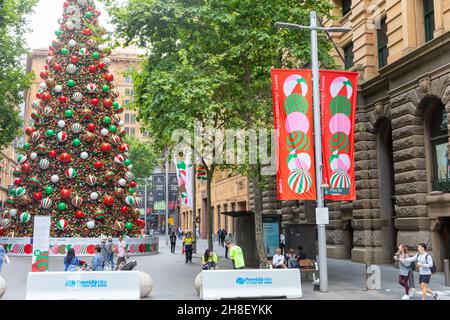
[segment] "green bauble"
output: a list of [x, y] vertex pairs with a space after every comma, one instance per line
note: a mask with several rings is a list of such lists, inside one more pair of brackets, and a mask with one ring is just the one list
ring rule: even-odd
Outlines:
[[84, 17], [88, 19], [92, 19], [93, 15], [93, 13], [89, 11], [85, 13]]
[[110, 87], [107, 85], [103, 85], [102, 87], [102, 91], [106, 92], [110, 90]]
[[351, 103], [349, 99], [345, 96], [338, 95], [331, 100], [330, 105], [330, 110], [332, 115], [334, 115], [338, 113], [342, 113], [346, 115], [346, 116], [350, 116], [351, 112]]
[[129, 188], [128, 191], [130, 194], [133, 194], [135, 190], [133, 189], [135, 188]]
[[116, 132], [117, 131], [117, 127], [114, 125], [110, 125], [108, 129], [110, 132]]
[[293, 112], [300, 112], [306, 114], [308, 111], [308, 102], [305, 97], [299, 94], [291, 94], [291, 95], [287, 97], [284, 103], [284, 107], [287, 115]]
[[67, 48], [62, 48], [60, 52], [62, 53], [60, 54], [64, 54], [64, 55], [68, 53], [69, 52]]
[[67, 110], [65, 110], [65, 116], [69, 118], [73, 116], [73, 111], [69, 109]]
[[100, 57], [100, 54], [98, 52], [94, 52], [91, 54], [92, 58], [97, 59], [101, 58]]
[[55, 133], [55, 131], [51, 129], [48, 129], [46, 132], [46, 136], [49, 138], [53, 137]]
[[70, 78], [67, 82], [68, 87], [70, 87], [70, 88], [74, 86], [75, 85], [75, 81], [71, 79]]
[[13, 189], [12, 189], [9, 191], [10, 195], [11, 195], [15, 196], [16, 190], [14, 187]]
[[128, 166], [131, 164], [131, 160], [130, 159], [126, 159], [125, 161], [124, 159], [124, 163], [127, 167]]
[[112, 104], [114, 108], [115, 106], [115, 108], [119, 107], [119, 103], [116, 101], [115, 100]]
[[81, 144], [81, 140], [77, 138], [75, 139], [73, 139], [72, 144], [77, 147]]
[[58, 36], [62, 34], [63, 33], [61, 29], [60, 31], [59, 29], [55, 31], [55, 35]]
[[25, 143], [23, 147], [23, 148], [27, 150], [30, 149], [30, 145], [27, 143]]
[[67, 206], [66, 203], [62, 202], [61, 202], [59, 203], [58, 204], [58, 208], [61, 212], [62, 211], [66, 210]]
[[103, 123], [108, 124], [112, 123], [111, 122], [111, 118], [107, 116], [103, 118]]
[[52, 186], [46, 186], [45, 189], [46, 194], [48, 195], [52, 194], [54, 190]]
[[125, 227], [126, 227], [127, 230], [131, 230], [133, 228], [133, 224], [131, 222], [127, 222]]

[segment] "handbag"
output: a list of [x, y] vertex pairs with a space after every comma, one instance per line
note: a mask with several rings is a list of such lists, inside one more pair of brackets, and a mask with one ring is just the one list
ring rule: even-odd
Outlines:
[[7, 254], [4, 255], [4, 260], [5, 264], [9, 264], [10, 262], [10, 260]]

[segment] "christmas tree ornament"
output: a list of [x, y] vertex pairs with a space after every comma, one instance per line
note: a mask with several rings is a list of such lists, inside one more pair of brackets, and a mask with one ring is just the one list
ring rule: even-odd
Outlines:
[[54, 90], [55, 93], [61, 93], [63, 91], [63, 87], [60, 85], [56, 85], [53, 90]]
[[99, 59], [100, 58], [100, 54], [97, 52], [93, 52], [91, 55], [92, 58], [95, 59]]
[[62, 48], [60, 51], [60, 53], [63, 55], [65, 55], [70, 51], [66, 48]]
[[45, 198], [44, 198], [41, 203], [41, 207], [45, 209], [49, 209], [52, 205], [52, 201], [51, 198], [47, 198], [49, 197]]
[[123, 164], [124, 160], [123, 156], [121, 155], [115, 155], [114, 158], [114, 162], [119, 164]]
[[73, 168], [68, 168], [70, 169], [66, 169], [64, 172], [66, 176], [67, 177], [71, 179], [75, 178], [77, 174], [77, 171]]
[[82, 129], [82, 126], [78, 123], [74, 123], [73, 125], [72, 123], [71, 130], [72, 132], [76, 134], [80, 133]]
[[59, 202], [57, 206], [58, 210], [62, 211], [66, 210], [67, 206], [66, 203], [62, 202]]
[[31, 216], [29, 212], [24, 212], [21, 214], [20, 215], [19, 219], [21, 223], [27, 223], [31, 220]]
[[125, 203], [129, 206], [133, 206], [134, 204], [134, 197], [132, 196], [129, 196], [125, 197]]
[[129, 159], [127, 159], [123, 161], [124, 165], [129, 166], [131, 164], [131, 160]]
[[33, 132], [31, 136], [31, 140], [34, 142], [38, 141], [40, 138], [41, 137], [40, 132]]
[[30, 145], [27, 143], [25, 143], [23, 147], [23, 148], [27, 150], [30, 149]]
[[90, 197], [92, 200], [97, 200], [99, 196], [100, 195], [96, 192], [91, 192]]
[[53, 193], [54, 189], [52, 186], [46, 186], [45, 189], [44, 188], [46, 194], [49, 195]]
[[41, 183], [40, 179], [39, 179], [35, 177], [31, 177], [29, 180], [30, 185], [35, 186], [33, 187], [38, 187], [42, 184]]
[[76, 102], [81, 102], [83, 98], [83, 95], [79, 92], [75, 92], [72, 97], [72, 99]]
[[26, 189], [23, 187], [18, 187], [15, 192], [16, 197], [20, 197], [26, 194]]
[[124, 178], [128, 181], [132, 181], [134, 179], [134, 175], [130, 172], [126, 172], [124, 177], [126, 177]]
[[76, 147], [80, 146], [81, 142], [81, 140], [77, 138], [75, 138], [74, 140], [73, 138], [72, 144]]
[[105, 153], [110, 152], [111, 150], [111, 145], [108, 143], [102, 143], [101, 146], [101, 150]]
[[110, 124], [111, 122], [111, 118], [107, 116], [103, 118], [103, 123], [106, 124]]
[[67, 229], [68, 225], [68, 223], [65, 219], [61, 219], [56, 222], [56, 226], [58, 230], [63, 230]]
[[53, 183], [57, 183], [59, 180], [59, 176], [57, 175], [53, 175], [51, 176], [51, 180]]
[[19, 164], [20, 164], [24, 163], [27, 159], [27, 156], [25, 155], [18, 155], [18, 160]]
[[45, 134], [46, 134], [46, 137], [49, 138], [53, 137], [55, 135], [55, 131], [52, 129], [48, 129]]
[[0, 227], [4, 229], [8, 229], [11, 225], [11, 220], [9, 219], [2, 219], [2, 221], [0, 223]]
[[83, 211], [79, 210], [78, 209], [75, 213], [75, 218], [80, 219], [81, 219], [85, 216], [84, 215]]
[[30, 159], [33, 160], [37, 159], [38, 154], [36, 152], [32, 152], [30, 155]]
[[34, 102], [33, 100], [32, 107], [33, 109], [37, 109], [41, 107], [42, 105], [42, 104], [41, 100], [35, 100]]
[[84, 151], [80, 153], [80, 157], [84, 160], [86, 160], [89, 156], [90, 155], [86, 152]]
[[83, 201], [82, 197], [81, 197], [77, 195], [76, 195], [72, 198], [71, 202], [73, 206], [77, 208], [81, 206], [83, 202]]
[[67, 97], [65, 96], [60, 96], [59, 99], [60, 102], [63, 103], [63, 104], [67, 102]]
[[126, 214], [128, 211], [128, 206], [122, 206], [120, 210], [121, 210], [121, 213]]
[[94, 229], [95, 225], [95, 222], [92, 220], [91, 220], [87, 222], [86, 225], [88, 229]]
[[66, 83], [69, 88], [71, 88], [75, 86], [75, 81], [71, 79], [68, 79]]
[[9, 216], [11, 217], [15, 217], [17, 214], [17, 209], [10, 209], [9, 212]]
[[133, 226], [134, 225], [130, 222], [127, 222], [125, 226], [127, 230], [132, 230]]
[[39, 89], [46, 90], [47, 88], [47, 84], [45, 82], [41, 82], [39, 86], [41, 88]]
[[107, 171], [104, 175], [105, 180], [108, 181], [113, 181], [115, 178], [114, 173], [111, 171]]
[[88, 93], [92, 94], [96, 92], [97, 87], [94, 83], [90, 83], [86, 85], [86, 89]]
[[103, 58], [101, 61], [105, 67], [107, 67], [111, 64], [111, 60], [108, 58]]
[[76, 64], [79, 60], [77, 56], [72, 56], [71, 55], [70, 60], [73, 64]]
[[119, 232], [123, 231], [125, 229], [125, 225], [122, 221], [118, 221], [116, 220], [113, 226], [113, 229]]
[[95, 65], [90, 65], [88, 68], [91, 73], [96, 72], [97, 68], [97, 66]]
[[21, 165], [21, 172], [26, 173], [30, 172], [31, 168], [31, 165], [29, 163], [25, 163]]
[[72, 110], [68, 109], [69, 110], [65, 110], [65, 115], [67, 118], [71, 118], [73, 116], [74, 112]]
[[103, 202], [106, 206], [112, 206], [114, 203], [114, 198], [111, 196], [107, 196], [109, 195], [105, 196], [104, 195]]
[[38, 201], [42, 200], [42, 196], [43, 196], [41, 192], [35, 192], [33, 195], [33, 199], [37, 201]]
[[124, 186], [125, 186], [127, 182], [126, 181], [126, 180], [122, 178], [122, 179], [119, 180], [119, 185]]
[[50, 164], [49, 160], [47, 159], [41, 159], [39, 163], [39, 167], [43, 170], [47, 170], [49, 168]]
[[81, 56], [86, 56], [88, 52], [89, 51], [85, 48], [80, 48], [78, 54]]
[[57, 140], [60, 142], [64, 142], [66, 141], [68, 136], [67, 137], [67, 133], [63, 132], [63, 131], [59, 132], [57, 134]]
[[66, 163], [70, 162], [71, 160], [71, 156], [67, 153], [65, 152], [61, 154], [59, 158], [61, 162]]
[[110, 90], [110, 87], [107, 85], [103, 85], [101, 89], [102, 89], [103, 92], [106, 92]]
[[92, 186], [96, 185], [97, 181], [97, 177], [93, 175], [89, 174], [91, 175], [88, 175], [86, 179], [86, 183], [91, 186]]
[[109, 132], [106, 128], [103, 128], [101, 131], [101, 135], [106, 136], [110, 133]]
[[68, 74], [72, 74], [76, 73], [77, 69], [76, 65], [72, 64], [69, 64], [66, 68], [66, 70]]
[[66, 124], [64, 120], [59, 120], [57, 124], [59, 128], [64, 128]]
[[17, 186], [21, 184], [22, 183], [22, 179], [21, 178], [18, 178], [14, 179], [14, 185]]
[[114, 125], [110, 125], [108, 128], [109, 131], [115, 133], [117, 131], [117, 127]]
[[68, 44], [70, 45], [68, 46], [74, 47], [78, 44], [77, 43], [74, 39], [71, 39]]

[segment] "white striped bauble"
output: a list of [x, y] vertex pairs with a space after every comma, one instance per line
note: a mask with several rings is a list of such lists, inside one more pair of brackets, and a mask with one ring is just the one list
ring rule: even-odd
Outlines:
[[80, 48], [79, 50], [79, 54], [80, 56], [84, 56], [87, 55], [88, 51], [86, 48]]
[[17, 188], [15, 193], [16, 197], [20, 197], [26, 194], [26, 189], [23, 187], [19, 187]]
[[83, 98], [83, 95], [79, 92], [75, 92], [72, 97], [75, 102], [81, 102]]
[[62, 132], [58, 132], [57, 135], [57, 140], [60, 142], [64, 142], [66, 141], [68, 136], [67, 135], [65, 132], [61, 131]]
[[73, 74], [77, 71], [77, 67], [73, 64], [69, 64], [66, 68], [67, 73], [72, 74]]
[[90, 186], [94, 186], [97, 182], [97, 177], [93, 175], [88, 175], [87, 179], [86, 177], [86, 181]]
[[76, 134], [81, 132], [82, 128], [82, 127], [79, 123], [75, 123], [73, 124], [72, 124], [71, 128], [72, 132]]
[[49, 160], [47, 159], [42, 159], [41, 161], [40, 159], [39, 165], [42, 170], [45, 170], [49, 168], [50, 164]]
[[105, 66], [109, 66], [111, 64], [111, 60], [108, 58], [104, 58], [103, 57], [102, 62]]
[[41, 82], [40, 84], [40, 88], [44, 90], [48, 89], [47, 88], [47, 84], [45, 82]]
[[65, 170], [65, 174], [68, 178], [72, 178], [76, 177], [77, 173], [77, 172], [74, 168], [70, 168]]
[[21, 223], [26, 223], [30, 221], [31, 220], [31, 216], [29, 212], [24, 212], [20, 215], [19, 219]]
[[52, 205], [52, 201], [51, 198], [47, 197], [48, 198], [44, 198], [41, 202], [41, 207], [45, 209], [49, 209]]
[[36, 100], [32, 102], [32, 108], [37, 109], [41, 106], [42, 103], [41, 100]]
[[130, 172], [126, 172], [125, 175], [125, 179], [128, 181], [130, 181], [134, 179], [134, 175]]
[[90, 83], [86, 85], [86, 89], [88, 92], [89, 93], [95, 93], [95, 92], [97, 88], [97, 87], [94, 83]]
[[56, 85], [53, 90], [55, 91], [53, 92], [60, 93], [63, 91], [63, 87], [60, 85]]
[[330, 187], [333, 188], [350, 188], [351, 182], [349, 175], [345, 170], [341, 169], [337, 169], [332, 172], [330, 179]]
[[67, 229], [68, 225], [68, 223], [65, 219], [61, 219], [57, 221], [56, 226], [59, 230], [63, 230]]
[[19, 165], [20, 164], [24, 163], [27, 159], [27, 156], [25, 155], [19, 155], [18, 158]]
[[123, 164], [124, 160], [123, 156], [122, 155], [118, 155], [118, 154], [114, 156], [114, 162], [119, 164]]
[[125, 197], [125, 203], [130, 206], [133, 206], [134, 204], [134, 197], [132, 196], [129, 196]]
[[290, 172], [288, 179], [288, 184], [291, 190], [298, 194], [302, 194], [309, 191], [311, 187], [312, 183], [312, 180], [311, 175], [307, 170], [301, 169], [297, 169]]

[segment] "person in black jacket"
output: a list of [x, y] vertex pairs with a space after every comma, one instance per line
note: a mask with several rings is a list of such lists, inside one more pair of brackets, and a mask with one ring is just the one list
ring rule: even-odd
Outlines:
[[175, 232], [172, 232], [170, 236], [171, 252], [171, 253], [175, 253], [176, 239], [177, 238], [175, 234]]

